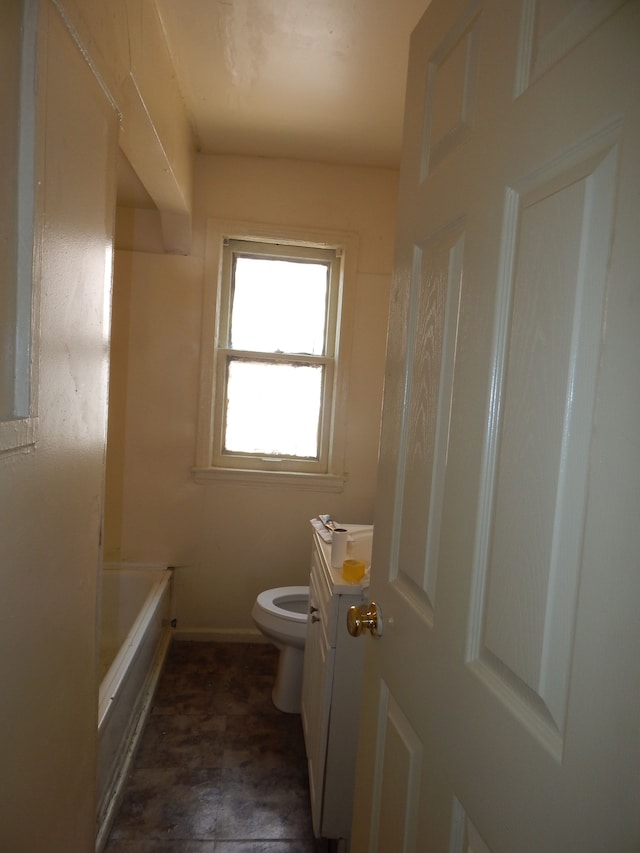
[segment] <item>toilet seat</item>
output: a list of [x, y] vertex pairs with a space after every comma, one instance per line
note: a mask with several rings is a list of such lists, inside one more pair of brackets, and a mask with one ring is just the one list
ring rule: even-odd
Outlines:
[[[309, 586], [292, 586], [270, 589], [262, 592], [257, 596], [256, 605], [265, 612], [294, 623], [306, 624], [308, 616], [307, 612], [308, 608]], [[291, 605], [291, 608], [286, 605]]]

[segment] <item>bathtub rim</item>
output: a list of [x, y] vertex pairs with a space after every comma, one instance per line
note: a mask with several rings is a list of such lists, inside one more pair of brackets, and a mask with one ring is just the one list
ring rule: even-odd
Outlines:
[[162, 564], [107, 563], [103, 565], [102, 572], [131, 572], [157, 575], [155, 582], [151, 584], [141, 608], [131, 628], [99, 685], [98, 694], [98, 732], [106, 723], [115, 697], [126, 676], [131, 654], [136, 648], [148, 625], [150, 614], [154, 611], [165, 588], [171, 582], [172, 574], [170, 567]]
[[[117, 752], [111, 753], [104, 752], [103, 737], [108, 737], [115, 721], [111, 714], [120, 713], [122, 709], [120, 692], [110, 690], [108, 694], [108, 706], [105, 713], [101, 715], [101, 724], [97, 729], [97, 745], [96, 832], [95, 853], [102, 853], [106, 845], [111, 828], [124, 793], [125, 786], [146, 721], [150, 713], [156, 689], [173, 636], [171, 624], [173, 594], [172, 589], [173, 571], [171, 566], [156, 564], [119, 564], [103, 565], [103, 570], [150, 569], [159, 576], [150, 586], [146, 596], [126, 637], [101, 683], [102, 687], [114, 686], [114, 680], [109, 678], [109, 674], [116, 675], [116, 661], [122, 650], [125, 660], [118, 661], [119, 688], [126, 684], [129, 674], [129, 664], [135, 667], [141, 649], [132, 640], [144, 642], [148, 639], [146, 634], [164, 600], [167, 608], [160, 624], [161, 628], [146, 674], [140, 683], [140, 690], [131, 708], [127, 724], [123, 729]], [[100, 777], [100, 757], [108, 757], [109, 764], [102, 765], [109, 770], [106, 776]]]

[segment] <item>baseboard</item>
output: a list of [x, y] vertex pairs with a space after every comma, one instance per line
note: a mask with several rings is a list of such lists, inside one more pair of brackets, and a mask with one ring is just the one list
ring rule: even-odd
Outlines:
[[174, 641], [217, 642], [260, 643], [268, 642], [263, 634], [256, 629], [224, 629], [192, 628], [188, 627], [182, 628], [174, 628], [173, 633]]

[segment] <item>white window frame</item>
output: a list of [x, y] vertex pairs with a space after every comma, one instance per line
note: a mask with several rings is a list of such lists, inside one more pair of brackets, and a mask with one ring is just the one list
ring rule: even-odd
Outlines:
[[[346, 478], [344, 468], [348, 386], [354, 310], [357, 261], [357, 236], [351, 233], [331, 232], [211, 219], [207, 223], [202, 323], [200, 391], [195, 467], [194, 472], [197, 481], [220, 479], [241, 482], [275, 483], [328, 491], [342, 491]], [[333, 283], [333, 298], [328, 307], [329, 347], [324, 357], [326, 397], [323, 401], [320, 460], [312, 460], [262, 456], [243, 457], [236, 454], [225, 454], [222, 449], [226, 360], [231, 351], [227, 347], [230, 300], [230, 271], [224, 262], [230, 255], [224, 245], [237, 241], [278, 246], [278, 254], [296, 254], [302, 246], [335, 252], [339, 268]]]
[[42, 154], [36, 147], [38, 68], [37, 62], [39, 5], [36, 0], [22, 0], [20, 65], [19, 69], [19, 132], [16, 161], [7, 173], [16, 172], [18, 188], [15, 207], [11, 213], [15, 227], [9, 238], [16, 243], [16, 255], [13, 269], [3, 267], [0, 276], [0, 287], [6, 289], [3, 295], [12, 307], [13, 318], [9, 328], [2, 327], [3, 345], [13, 356], [12, 377], [4, 377], [1, 394], [2, 402], [0, 409], [0, 459], [19, 451], [29, 451], [35, 446], [38, 434], [37, 399], [38, 375], [38, 341], [37, 337], [39, 296], [36, 283], [39, 279], [37, 236], [34, 232], [34, 224], [39, 216], [39, 201], [36, 195], [38, 161]]

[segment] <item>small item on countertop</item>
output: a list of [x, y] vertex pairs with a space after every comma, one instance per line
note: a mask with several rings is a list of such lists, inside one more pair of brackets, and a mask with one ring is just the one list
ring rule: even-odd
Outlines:
[[366, 569], [366, 565], [363, 561], [354, 559], [347, 559], [343, 561], [342, 570], [342, 576], [344, 580], [350, 583], [359, 583], [364, 576]]
[[335, 527], [332, 535], [331, 556], [331, 563], [333, 568], [341, 568], [346, 558], [348, 538], [349, 534], [345, 528], [339, 528]]
[[330, 544], [332, 540], [332, 531], [324, 526], [322, 522], [318, 518], [310, 519], [312, 525], [320, 537], [325, 543]]

